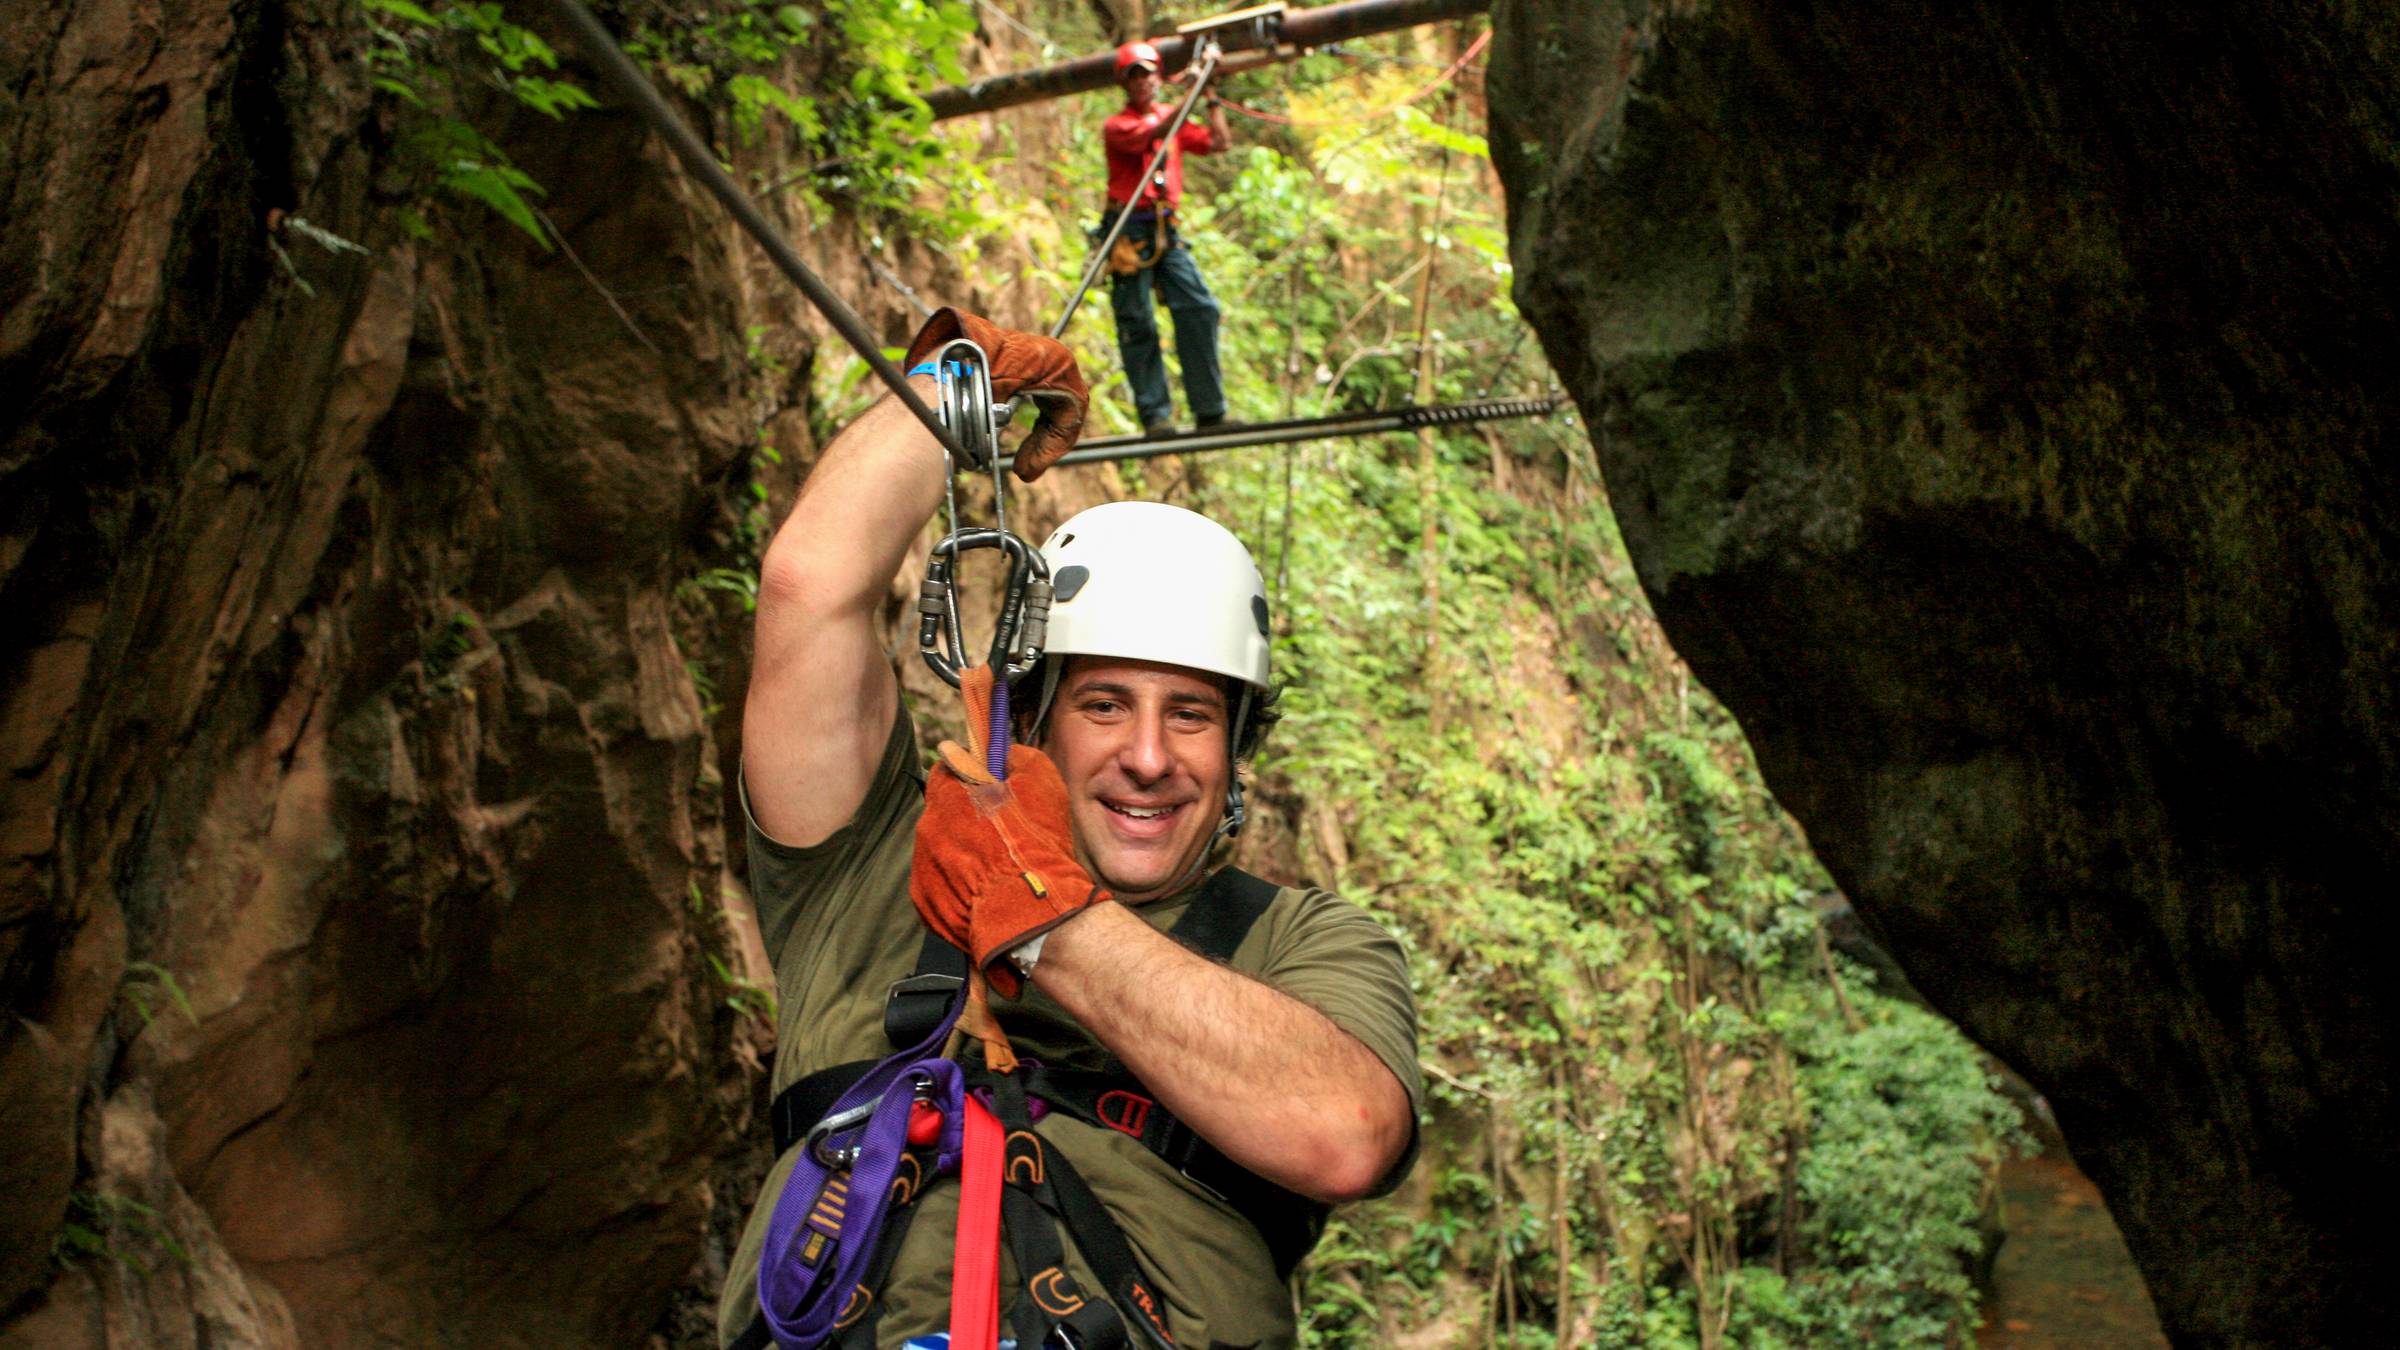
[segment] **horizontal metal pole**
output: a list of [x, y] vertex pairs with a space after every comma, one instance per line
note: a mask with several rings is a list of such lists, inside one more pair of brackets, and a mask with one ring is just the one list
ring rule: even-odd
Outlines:
[[[1315, 9], [1287, 11], [1281, 22], [1279, 42], [1287, 47], [1307, 48], [1486, 12], [1492, 0], [1352, 0]], [[1116, 83], [1114, 50], [1071, 61], [939, 89], [924, 96], [936, 121], [1109, 87]], [[1159, 52], [1164, 75], [1177, 74], [1193, 61], [1196, 43], [1192, 37], [1172, 36], [1150, 39]], [[1247, 25], [1213, 34], [1227, 53], [1264, 49]]]
[[1562, 401], [1554, 396], [1534, 399], [1500, 399], [1453, 405], [1415, 406], [1261, 424], [1247, 424], [1157, 438], [1134, 436], [1103, 438], [1083, 443], [1056, 462], [1058, 466], [1141, 458], [1364, 435], [1502, 419], [1549, 415]]
[[[1259, 434], [1301, 428], [1334, 429], [1363, 420], [1401, 417], [1404, 430], [1421, 425], [1487, 420], [1502, 417], [1541, 415], [1554, 410], [1560, 400], [1555, 394], [1529, 398], [1485, 399], [1446, 405], [1405, 405], [1384, 409], [1366, 409], [1280, 421], [1243, 423], [1226, 431]], [[1077, 451], [1102, 450], [1145, 443], [1157, 439], [1188, 439], [1199, 433], [1185, 432], [1154, 438], [1138, 433], [1083, 441]]]

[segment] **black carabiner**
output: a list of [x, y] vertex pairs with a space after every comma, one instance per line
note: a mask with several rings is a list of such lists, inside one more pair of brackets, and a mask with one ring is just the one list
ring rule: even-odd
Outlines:
[[940, 418], [958, 441], [982, 461], [969, 467], [992, 470], [995, 526], [960, 528], [953, 475], [944, 485], [949, 531], [934, 546], [918, 601], [918, 647], [928, 666], [949, 685], [957, 688], [972, 659], [967, 654], [957, 592], [957, 564], [962, 554], [987, 547], [1005, 553], [1009, 569], [987, 658], [1000, 682], [1011, 682], [1034, 668], [1041, 658], [1052, 592], [1046, 563], [1036, 548], [1006, 528], [1006, 489], [998, 454], [999, 430], [1006, 425], [1013, 407], [993, 401], [987, 355], [976, 343], [960, 337], [934, 352]]
[[926, 664], [949, 685], [958, 688], [964, 670], [974, 663], [966, 651], [956, 589], [955, 568], [961, 555], [979, 549], [997, 549], [1007, 556], [1009, 568], [987, 660], [1000, 680], [1010, 683], [1038, 666], [1043, 648], [1052, 590], [1046, 563], [1037, 549], [1016, 534], [985, 526], [952, 531], [935, 544], [920, 591], [918, 645]]

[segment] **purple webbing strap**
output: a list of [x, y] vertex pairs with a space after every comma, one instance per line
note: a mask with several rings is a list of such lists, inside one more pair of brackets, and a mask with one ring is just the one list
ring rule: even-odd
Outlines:
[[994, 777], [1005, 780], [1007, 776], [1006, 762], [1011, 743], [1011, 727], [1009, 687], [996, 670], [989, 710], [989, 734], [987, 742], [987, 766]]
[[958, 1019], [963, 1000], [956, 1000], [940, 1026], [922, 1042], [879, 1063], [828, 1109], [828, 1119], [872, 1101], [875, 1111], [853, 1135], [859, 1154], [848, 1172], [837, 1174], [816, 1159], [813, 1139], [804, 1140], [776, 1203], [760, 1255], [757, 1290], [761, 1314], [781, 1350], [805, 1350], [825, 1343], [880, 1241], [906, 1142], [915, 1075], [930, 1079], [929, 1101], [944, 1113], [936, 1153], [935, 1175], [956, 1169], [962, 1148], [964, 1083], [957, 1063], [937, 1057]]

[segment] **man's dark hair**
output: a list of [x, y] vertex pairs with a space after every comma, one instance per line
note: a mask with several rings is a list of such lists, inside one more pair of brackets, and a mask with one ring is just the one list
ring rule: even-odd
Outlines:
[[1283, 718], [1280, 702], [1286, 686], [1280, 683], [1272, 685], [1262, 692], [1234, 687], [1240, 683], [1229, 679], [1225, 681], [1228, 699], [1239, 699], [1245, 692], [1250, 696], [1244, 715], [1238, 743], [1234, 747], [1234, 760], [1238, 763], [1249, 761], [1256, 753], [1269, 730]]

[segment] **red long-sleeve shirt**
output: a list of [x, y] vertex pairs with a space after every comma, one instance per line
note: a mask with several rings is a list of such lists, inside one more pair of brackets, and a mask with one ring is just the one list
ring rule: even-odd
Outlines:
[[[1112, 205], [1148, 207], [1157, 189], [1139, 182], [1162, 132], [1173, 117], [1173, 107], [1154, 103], [1146, 113], [1123, 108], [1103, 125], [1108, 171], [1108, 196]], [[1186, 121], [1166, 157], [1162, 172], [1165, 182], [1165, 199], [1170, 206], [1179, 203], [1182, 195], [1182, 154], [1208, 154], [1214, 149], [1214, 138], [1208, 127], [1194, 118]]]

